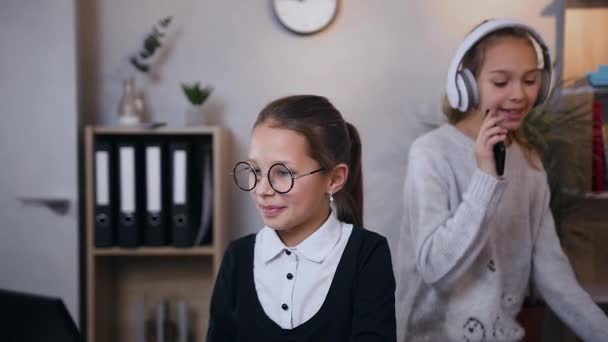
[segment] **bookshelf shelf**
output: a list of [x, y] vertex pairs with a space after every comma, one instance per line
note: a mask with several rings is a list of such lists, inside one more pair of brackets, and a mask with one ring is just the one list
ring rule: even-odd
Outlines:
[[214, 247], [203, 246], [203, 247], [180, 248], [170, 247], [144, 247], [132, 249], [115, 247], [113, 248], [97, 248], [92, 251], [95, 256], [135, 256], [133, 257], [142, 256], [212, 256], [216, 254]]
[[[87, 126], [84, 133], [85, 209], [85, 230], [86, 305], [86, 340], [90, 342], [134, 342], [143, 333], [136, 317], [141, 317], [142, 313], [136, 309], [143, 307], [143, 321], [155, 320], [158, 303], [167, 302], [167, 317], [176, 323], [178, 317], [174, 307], [179, 300], [187, 302], [188, 342], [204, 342], [206, 333], [211, 293], [228, 239], [225, 198], [228, 184], [227, 133], [219, 126], [204, 126], [184, 128], [159, 128], [155, 129]], [[212, 190], [211, 222], [209, 240], [200, 246], [188, 247], [174, 247], [170, 241], [165, 240], [166, 246], [145, 246], [126, 248], [113, 244], [108, 247], [97, 247], [95, 237], [96, 196], [95, 191], [96, 143], [115, 144], [126, 139], [144, 145], [151, 141], [163, 144], [186, 142], [190, 146], [197, 146], [211, 153]], [[168, 219], [165, 225], [169, 232], [173, 227]], [[204, 190], [210, 183], [206, 183], [201, 185]]]
[[588, 199], [607, 200], [608, 200], [608, 192], [598, 192], [594, 193], [586, 193], [584, 196], [584, 198]]
[[587, 200], [608, 200], [608, 191], [596, 192], [583, 192], [585, 193], [577, 192], [569, 189], [565, 189], [564, 188], [563, 193], [574, 198], [582, 199]]
[[204, 126], [181, 128], [176, 128], [164, 127], [152, 129], [135, 128], [125, 127], [98, 127], [91, 127], [92, 132], [97, 135], [174, 135], [205, 135], [220, 134], [221, 128], [217, 126]]

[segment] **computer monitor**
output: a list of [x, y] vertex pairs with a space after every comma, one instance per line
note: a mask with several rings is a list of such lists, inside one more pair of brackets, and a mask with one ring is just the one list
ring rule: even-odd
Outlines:
[[50, 297], [0, 289], [0, 341], [7, 342], [38, 342], [42, 341], [55, 342], [82, 342], [83, 340], [75, 324], [61, 299]]

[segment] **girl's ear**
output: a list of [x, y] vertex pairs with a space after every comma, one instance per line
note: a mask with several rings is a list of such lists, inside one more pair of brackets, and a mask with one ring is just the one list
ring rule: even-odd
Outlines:
[[340, 190], [345, 184], [348, 178], [349, 168], [345, 163], [340, 163], [331, 170], [330, 175], [328, 186], [328, 193], [332, 193], [334, 194]]

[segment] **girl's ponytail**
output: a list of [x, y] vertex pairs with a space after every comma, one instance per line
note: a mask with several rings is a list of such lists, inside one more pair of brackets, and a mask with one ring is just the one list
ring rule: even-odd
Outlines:
[[363, 228], [363, 185], [361, 159], [361, 142], [359, 134], [356, 127], [346, 121], [346, 125], [351, 141], [350, 147], [349, 170], [348, 178], [342, 190], [334, 195], [335, 199], [338, 219], [344, 222], [350, 223]]

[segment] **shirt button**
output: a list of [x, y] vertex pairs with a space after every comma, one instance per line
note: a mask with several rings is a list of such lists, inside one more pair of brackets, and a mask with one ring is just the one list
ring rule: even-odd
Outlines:
[[288, 280], [289, 280], [293, 279], [293, 275], [290, 273], [289, 272], [286, 276]]
[[285, 252], [287, 255], [291, 255], [291, 251], [287, 250], [285, 250]]
[[285, 311], [287, 311], [289, 307], [288, 306], [287, 304], [283, 303], [281, 306], [281, 308]]

